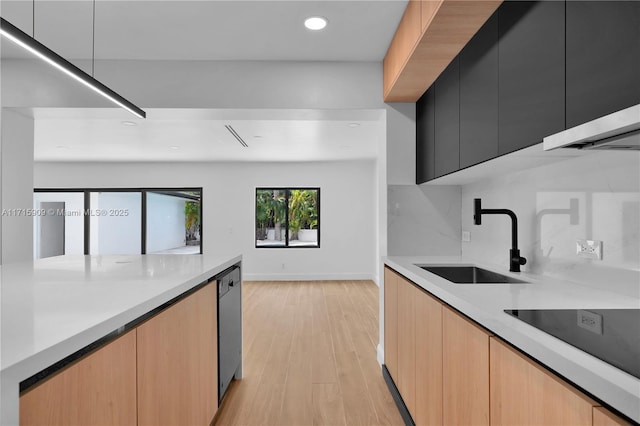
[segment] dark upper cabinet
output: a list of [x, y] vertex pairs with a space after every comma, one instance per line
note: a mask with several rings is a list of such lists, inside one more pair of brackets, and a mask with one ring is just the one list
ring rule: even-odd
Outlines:
[[435, 178], [458, 170], [460, 165], [459, 160], [460, 147], [459, 142], [460, 127], [459, 123], [460, 113], [459, 68], [459, 60], [457, 56], [442, 73], [435, 82], [435, 110], [434, 115], [435, 126], [434, 130], [435, 142], [434, 164]]
[[498, 13], [495, 13], [481, 28], [460, 53], [459, 57], [460, 63], [460, 168], [467, 167], [498, 156]]
[[427, 181], [435, 178], [435, 98], [434, 94], [435, 90], [433, 86], [416, 102], [416, 116], [417, 120], [416, 133], [416, 184], [420, 184]]
[[566, 1], [566, 124], [569, 128], [610, 113], [640, 103], [640, 1]]
[[525, 1], [508, 1], [503, 3], [498, 11], [500, 40], [498, 65], [499, 75], [499, 119], [498, 154], [504, 154], [541, 142], [543, 137], [565, 129], [565, 3], [558, 1], [529, 2]]

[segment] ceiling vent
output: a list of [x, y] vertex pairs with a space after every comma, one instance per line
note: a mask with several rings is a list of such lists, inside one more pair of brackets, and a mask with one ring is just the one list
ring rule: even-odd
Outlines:
[[235, 130], [231, 125], [225, 125], [225, 127], [234, 137], [244, 148], [248, 147], [247, 143], [242, 139], [242, 138]]

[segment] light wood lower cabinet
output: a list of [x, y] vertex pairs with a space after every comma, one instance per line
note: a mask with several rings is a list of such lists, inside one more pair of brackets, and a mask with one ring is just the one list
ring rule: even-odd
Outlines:
[[442, 420], [442, 304], [410, 281], [386, 267], [385, 270], [385, 363], [398, 389], [409, 412], [417, 425], [426, 425], [441, 424]]
[[533, 425], [537, 426], [562, 425], [624, 426], [630, 424], [607, 410], [562, 379], [522, 354], [455, 310], [446, 306], [438, 299], [389, 268], [385, 266], [385, 362], [403, 400], [416, 425]]
[[99, 425], [136, 425], [136, 330], [132, 330], [78, 361], [29, 390], [20, 396], [20, 425], [76, 425], [80, 426]]
[[399, 275], [387, 267], [384, 268], [384, 316], [385, 364], [390, 375], [397, 384], [398, 378], [398, 285]]
[[449, 308], [443, 308], [443, 423], [447, 425], [489, 425], [489, 333]]
[[593, 407], [593, 426], [630, 426], [630, 423], [615, 415], [602, 407]]
[[419, 291], [413, 284], [400, 276], [397, 293], [398, 297], [398, 371], [397, 386], [410, 413], [415, 417], [416, 399], [416, 332], [415, 303], [417, 296], [419, 296]]
[[442, 414], [442, 317], [443, 306], [439, 301], [425, 292], [417, 289], [418, 293], [415, 300], [415, 331], [416, 341], [415, 345], [416, 373], [415, 393], [416, 405], [413, 417], [416, 425], [439, 425], [443, 423]]
[[140, 325], [137, 330], [138, 344], [137, 358], [138, 414], [138, 425], [209, 425], [215, 415], [218, 400], [217, 393], [217, 290], [215, 285], [209, 284]]
[[216, 283], [211, 283], [165, 309], [142, 324], [37, 385], [20, 396], [20, 425], [76, 425], [80, 426], [101, 425], [189, 425], [208, 426], [213, 419], [218, 406], [217, 295]]
[[491, 417], [493, 425], [592, 425], [592, 408], [597, 404], [572, 387], [504, 343], [496, 339], [491, 339], [490, 347], [491, 367]]

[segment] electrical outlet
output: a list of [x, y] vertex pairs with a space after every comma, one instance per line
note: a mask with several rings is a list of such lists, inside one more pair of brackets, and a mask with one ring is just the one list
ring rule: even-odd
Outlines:
[[582, 328], [592, 332], [596, 334], [603, 335], [603, 328], [602, 315], [592, 312], [584, 310], [578, 310], [577, 315], [577, 325]]
[[596, 240], [577, 240], [576, 247], [576, 252], [578, 256], [584, 258], [602, 260], [603, 254], [603, 245], [602, 241]]
[[285, 269], [285, 263], [282, 263], [281, 265], [282, 269]]
[[461, 237], [462, 242], [471, 242], [470, 231], [462, 231], [462, 239]]

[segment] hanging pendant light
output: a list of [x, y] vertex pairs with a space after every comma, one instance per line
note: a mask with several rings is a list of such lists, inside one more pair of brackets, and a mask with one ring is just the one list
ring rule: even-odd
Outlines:
[[0, 17], [0, 34], [44, 61], [73, 78], [87, 87], [138, 117], [139, 118], [146, 118], [146, 112], [143, 110], [76, 66], [16, 27], [5, 19]]

